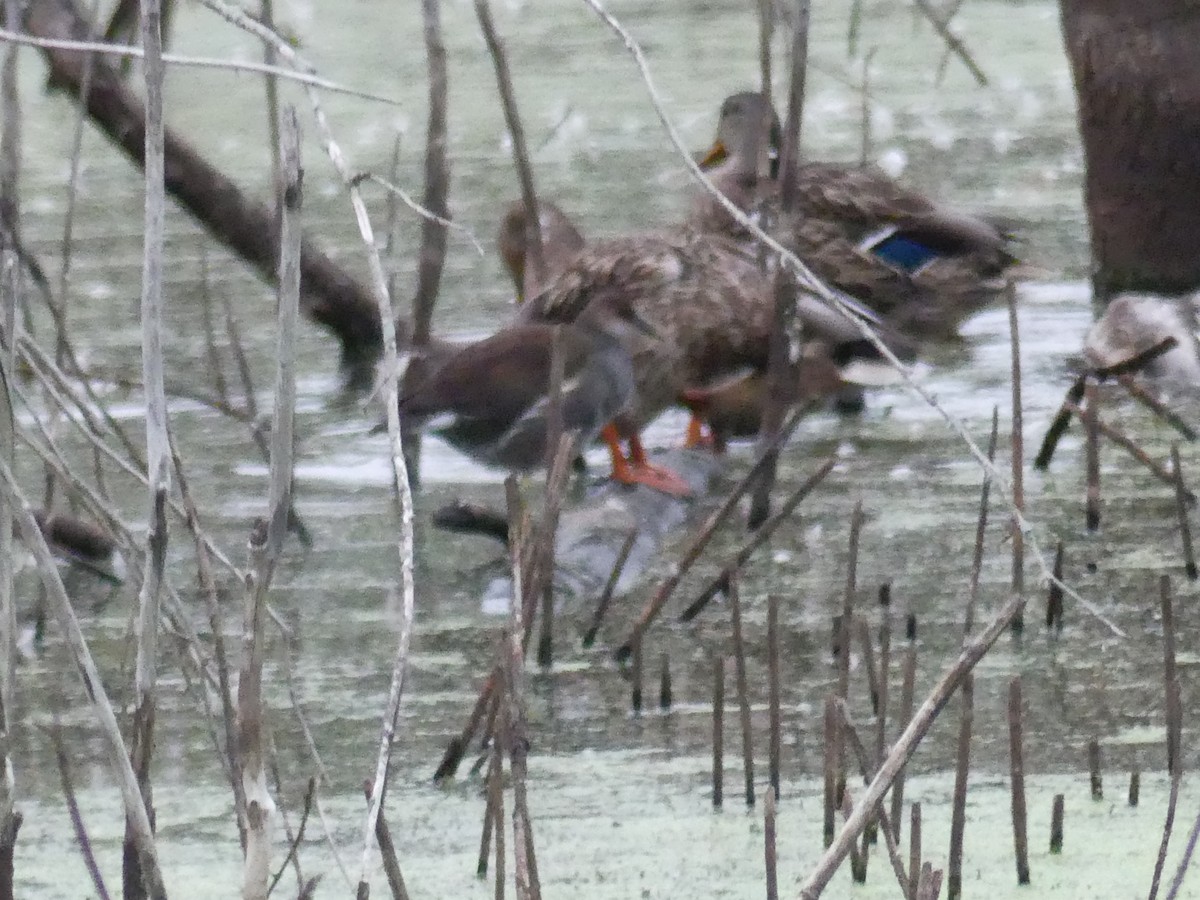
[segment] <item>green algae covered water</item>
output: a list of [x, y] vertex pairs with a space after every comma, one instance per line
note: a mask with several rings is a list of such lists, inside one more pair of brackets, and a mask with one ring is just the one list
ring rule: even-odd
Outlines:
[[[964, 874], [966, 896], [1129, 897], [1147, 891], [1165, 810], [1165, 737], [1157, 575], [1182, 572], [1172, 493], [1112, 446], [1102, 454], [1104, 521], [1098, 536], [1083, 532], [1083, 448], [1077, 429], [1065, 438], [1049, 473], [1027, 475], [1028, 512], [1043, 550], [1066, 543], [1066, 580], [1125, 632], [1121, 638], [1069, 600], [1061, 639], [1042, 631], [1044, 596], [1031, 560], [1029, 622], [1022, 639], [1004, 638], [978, 669]], [[845, 54], [849, 2], [815, 3], [803, 142], [811, 157], [873, 162], [944, 199], [1018, 222], [1024, 256], [1039, 275], [1020, 289], [1026, 446], [1039, 440], [1070, 379], [1066, 364], [1091, 319], [1073, 97], [1053, 3], [971, 0], [954, 21], [991, 83], [981, 89], [954, 58], [937, 77], [944, 45], [904, 3], [864, 3], [860, 51], [873, 51], [864, 155], [861, 59]], [[829, 650], [831, 619], [842, 603], [850, 506], [864, 501], [859, 610], [877, 625], [876, 586], [891, 579], [897, 648], [904, 616], [916, 615], [920, 697], [958, 651], [981, 475], [936, 411], [899, 387], [878, 393], [861, 419], [814, 416], [788, 450], [780, 478], [794, 487], [830, 452], [840, 459], [831, 477], [750, 566], [743, 584], [759, 792], [766, 786], [765, 597], [782, 597], [783, 787], [779, 826], [780, 891], [792, 896], [820, 853], [821, 706], [837, 675]], [[591, 606], [578, 601], [561, 612], [554, 671], [530, 673], [531, 800], [541, 875], [547, 897], [762, 896], [762, 811], [743, 812], [736, 715], [727, 719], [725, 812], [710, 809], [712, 655], [728, 641], [727, 611], [715, 606], [692, 625], [656, 627], [647, 652], [670, 657], [675, 707], [636, 718], [610, 653], [674, 554], [669, 547], [644, 581], [617, 604], [594, 651], [577, 649]], [[299, 856], [305, 876], [322, 875], [318, 897], [345, 896], [361, 862], [363, 811], [359, 785], [372, 769], [398, 624], [396, 541], [384, 440], [367, 434], [375, 414], [340, 397], [334, 343], [316, 327], [302, 331], [297, 502], [316, 539], [312, 551], [289, 550], [271, 599], [295, 629], [295, 694], [322, 758], [324, 822], [310, 820]], [[413, 898], [490, 896], [474, 875], [483, 803], [471, 756], [453, 784], [435, 788], [429, 778], [447, 740], [460, 729], [484, 674], [500, 620], [479, 598], [500, 564], [496, 546], [432, 530], [428, 513], [454, 496], [501, 503], [500, 479], [427, 440], [417, 512], [417, 613], [409, 680], [398, 732], [387, 812]], [[667, 224], [687, 209], [688, 180], [622, 47], [581, 2], [511, 2], [497, 6], [542, 192], [572, 213], [589, 236]], [[89, 832], [111, 890], [120, 882], [120, 805], [90, 713], [52, 628], [44, 652], [19, 668], [15, 765], [23, 827], [15, 866], [21, 896], [76, 899], [92, 890], [72, 837], [45, 728], [61, 722]], [[426, 84], [418, 4], [296, 2], [275, 11], [327, 79], [397, 98], [396, 107], [330, 95], [325, 109], [353, 169], [386, 173], [396, 133], [401, 133], [400, 185], [419, 195]], [[449, 57], [454, 219], [480, 236], [485, 255], [453, 234], [436, 324], [450, 333], [483, 333], [509, 314], [512, 302], [490, 239], [502, 205], [517, 192], [491, 68], [469, 2], [452, 0], [443, 11]], [[68, 315], [75, 340], [96, 372], [138, 375], [142, 178], [90, 130], [85, 136]], [[238, 889], [240, 857], [229, 792], [204, 719], [171, 651], [163, 661], [154, 776], [160, 852], [172, 898], [230, 896]], [[757, 28], [751, 3], [659, 1], [611, 6], [642, 42], [673, 121], [697, 149], [710, 138], [720, 97], [755, 84]], [[268, 386], [274, 366], [272, 294], [174, 208], [168, 213], [168, 379], [204, 391], [203, 289], [231, 298], [258, 384]], [[178, 69], [168, 79], [168, 122], [248, 190], [264, 196], [270, 181], [261, 83], [250, 75]], [[197, 403], [177, 400], [171, 419], [208, 530], [239, 560], [251, 519], [264, 511], [267, 474], [244, 429]], [[42, 64], [27, 50], [22, 70], [24, 235], [52, 272], [58, 267], [73, 107], [42, 89]], [[968, 321], [961, 344], [932, 353], [922, 383], [983, 442], [994, 405], [1009, 419], [1008, 315], [996, 309]], [[314, 136], [303, 94], [284, 85], [305, 123], [306, 225], [351, 270], [366, 273], [349, 205]], [[953, 703], [914, 757], [907, 798], [924, 803], [926, 858], [945, 865], [958, 703]], [[1015, 674], [1023, 676], [1033, 888], [1017, 889], [1008, 815], [1006, 689]], [[293, 828], [314, 762], [294, 713], [276, 635], [265, 674], [284, 805]], [[99, 606], [84, 581], [78, 606], [111, 695], [125, 709], [131, 697], [130, 590]], [[261, 50], [201, 8], [181, 7], [172, 48], [179, 53], [257, 59]], [[986, 542], [979, 621], [1006, 600], [1010, 561], [1003, 510], [995, 506]], [[1176, 578], [1184, 710], [1197, 685], [1195, 590]], [[1163, 460], [1173, 435], [1115, 394], [1106, 413]], [[881, 847], [861, 888], [840, 872], [827, 896], [896, 896]], [[206, 634], [186, 532], [174, 526], [173, 577]], [[418, 222], [402, 219], [396, 265], [399, 304], [413, 291]], [[741, 540], [731, 528], [679, 591], [681, 604]], [[144, 518], [142, 490], [114, 472], [108, 486], [130, 522]], [[1066, 843], [1061, 857], [1045, 851], [1053, 794], [1066, 796]], [[1085, 747], [1095, 737], [1104, 749], [1105, 800], [1090, 799]], [[859, 722], [871, 721], [863, 663], [855, 656], [851, 706]], [[682, 420], [669, 415], [649, 435], [658, 446], [679, 440]], [[141, 398], [113, 393], [114, 410], [136, 428]], [[1126, 777], [1134, 765], [1144, 772], [1140, 806], [1124, 804]], [[61, 441], [83, 471], [91, 471], [86, 447], [63, 428]], [[1190, 822], [1200, 796], [1185, 777], [1179, 822]], [[21, 620], [32, 621], [36, 586], [23, 574]], [[241, 628], [236, 586], [230, 585], [227, 636]], [[1184, 767], [1195, 767], [1194, 729], [1184, 722]], [[30, 492], [41, 482], [32, 457], [20, 458]], [[385, 198], [370, 194], [371, 214], [382, 229]], [[1183, 445], [1185, 471], [1200, 463], [1195, 447]], [[729, 467], [741, 472], [750, 451], [736, 448]], [[894, 651], [890, 682], [896, 698], [901, 679]]]

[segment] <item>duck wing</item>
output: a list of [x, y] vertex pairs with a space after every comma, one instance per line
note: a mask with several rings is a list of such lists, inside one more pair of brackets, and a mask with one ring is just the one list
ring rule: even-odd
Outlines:
[[[508, 328], [480, 341], [467, 345], [443, 363], [440, 368], [399, 401], [403, 414], [422, 418], [448, 413], [461, 418], [499, 423], [512, 422], [545, 397], [550, 381], [553, 326], [542, 323], [529, 323]], [[587, 360], [589, 343], [576, 329], [565, 328], [561, 340], [565, 380], [578, 373]]]

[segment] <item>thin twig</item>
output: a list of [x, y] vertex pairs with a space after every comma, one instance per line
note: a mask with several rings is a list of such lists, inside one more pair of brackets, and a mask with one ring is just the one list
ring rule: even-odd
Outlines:
[[[247, 61], [237, 61], [163, 53], [161, 59], [164, 64], [188, 67], [208, 68], [264, 74], [328, 91], [399, 107], [403, 101], [343, 86], [311, 74], [296, 71], [291, 69]], [[144, 60], [145, 54], [141, 47], [114, 44], [44, 38], [37, 37], [0, 28], [0, 43], [8, 42], [52, 50], [75, 51]]]
[[[141, 348], [144, 387], [149, 531], [146, 546], [147, 565], [139, 594], [139, 612], [135, 628], [137, 647], [135, 683], [136, 704], [131, 744], [131, 761], [152, 822], [150, 767], [154, 743], [159, 618], [168, 540], [166, 500], [171, 488], [171, 477], [167, 403], [164, 384], [163, 325], [164, 308], [163, 289], [166, 197], [165, 188], [165, 133], [163, 104], [164, 68], [162, 60], [161, 0], [141, 0], [141, 39], [144, 53], [145, 111], [144, 167], [145, 201], [141, 312], [142, 333]], [[136, 823], [127, 819], [125, 841], [126, 885], [143, 881]]]

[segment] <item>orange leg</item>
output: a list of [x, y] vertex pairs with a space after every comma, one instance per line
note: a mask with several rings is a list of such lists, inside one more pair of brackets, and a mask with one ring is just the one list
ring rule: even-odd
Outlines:
[[661, 492], [677, 496], [688, 496], [692, 494], [691, 488], [679, 474], [667, 468], [651, 464], [639, 436], [636, 432], [629, 440], [629, 460], [634, 473], [634, 480]]
[[706, 434], [704, 427], [705, 423], [703, 418], [693, 411], [687, 427], [684, 446], [688, 448], [712, 448], [714, 444], [714, 436], [710, 433]]
[[615, 426], [611, 424], [603, 429], [601, 434], [610, 451], [613, 469], [612, 476], [613, 480], [625, 484], [643, 484], [653, 489], [675, 496], [688, 496], [693, 492], [684, 479], [676, 473], [664, 468], [650, 464], [639, 438], [635, 436], [629, 440], [629, 457], [623, 454], [620, 447], [620, 437]]

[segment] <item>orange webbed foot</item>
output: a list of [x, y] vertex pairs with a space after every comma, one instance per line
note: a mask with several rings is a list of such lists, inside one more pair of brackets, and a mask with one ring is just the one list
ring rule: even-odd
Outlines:
[[671, 496], [684, 497], [691, 496], [693, 492], [686, 480], [677, 473], [667, 468], [648, 463], [627, 463], [626, 465], [615, 470], [612, 477], [617, 482], [625, 484], [640, 484]]
[[685, 438], [684, 447], [690, 449], [715, 449], [715, 439], [711, 433], [706, 433], [703, 420], [694, 413], [688, 423]]

